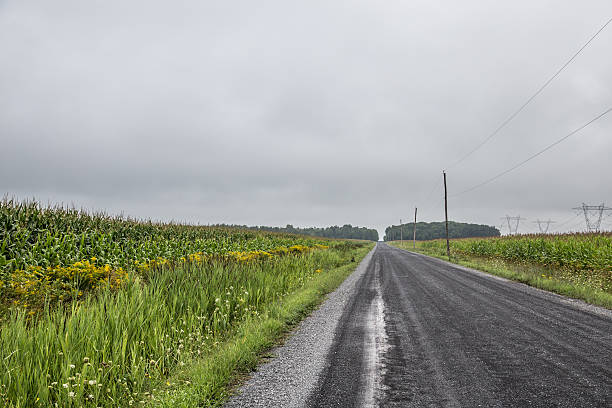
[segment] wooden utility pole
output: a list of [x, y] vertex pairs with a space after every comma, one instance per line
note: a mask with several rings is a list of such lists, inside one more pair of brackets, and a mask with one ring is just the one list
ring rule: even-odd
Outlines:
[[417, 248], [416, 247], [416, 232], [417, 214], [417, 207], [415, 207], [415, 212], [413, 234], [413, 249]]
[[444, 186], [444, 191], [445, 213], [446, 235], [446, 237], [447, 255], [450, 261], [450, 248], [449, 242], [448, 221], [448, 215], [447, 194], [447, 189], [446, 174], [444, 170], [443, 172]]
[[403, 232], [402, 224], [402, 220], [400, 218], [400, 242], [403, 243], [403, 236], [402, 232]]

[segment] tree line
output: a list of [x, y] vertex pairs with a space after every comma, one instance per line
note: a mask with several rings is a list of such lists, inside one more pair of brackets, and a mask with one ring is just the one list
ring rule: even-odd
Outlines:
[[237, 225], [228, 225], [222, 224], [218, 226], [230, 227], [234, 227], [262, 231], [270, 231], [274, 232], [298, 234], [312, 236], [328, 238], [360, 239], [365, 240], [378, 241], [379, 237], [377, 230], [364, 227], [353, 226], [350, 224], [346, 224], [342, 226], [333, 226], [321, 228], [315, 227], [301, 228], [288, 224], [284, 227], [253, 226]]
[[[449, 221], [449, 238], [487, 237], [493, 237], [500, 236], [500, 231], [496, 228], [491, 226], [485, 225]], [[416, 240], [428, 240], [446, 238], [445, 226], [445, 222], [417, 222], [416, 227]], [[400, 225], [393, 225], [386, 228], [385, 232], [384, 241], [390, 241], [399, 240], [402, 235], [404, 240], [411, 240], [413, 236], [413, 231], [414, 223], [407, 223]]]

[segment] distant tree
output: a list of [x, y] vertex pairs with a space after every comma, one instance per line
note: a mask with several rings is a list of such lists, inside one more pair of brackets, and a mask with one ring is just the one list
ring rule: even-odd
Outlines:
[[[501, 236], [499, 230], [492, 226], [449, 221], [449, 238], [487, 237]], [[433, 222], [429, 223], [423, 222], [417, 222], [416, 227], [416, 240], [428, 240], [444, 238], [446, 235], [444, 222]], [[400, 225], [395, 225], [385, 228], [384, 241], [400, 240], [400, 227], [402, 230], [404, 239], [411, 239], [413, 230], [414, 222]]]
[[355, 227], [350, 224], [346, 224], [341, 227], [337, 226], [333, 226], [322, 228], [313, 227], [307, 228], [297, 228], [290, 224], [288, 224], [284, 227], [251, 226], [237, 225], [230, 225], [222, 224], [219, 226], [234, 227], [238, 227], [246, 229], [266, 231], [280, 232], [298, 234], [327, 238], [361, 239], [364, 240], [378, 241], [379, 237], [377, 230], [364, 227]]

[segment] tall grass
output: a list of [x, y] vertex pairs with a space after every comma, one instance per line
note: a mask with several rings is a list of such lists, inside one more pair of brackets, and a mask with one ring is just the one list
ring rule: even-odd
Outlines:
[[186, 264], [179, 267], [159, 267], [150, 269], [145, 275], [133, 277], [119, 292], [104, 288], [82, 301], [71, 303], [68, 308], [46, 308], [42, 315], [31, 321], [21, 309], [14, 309], [2, 324], [0, 335], [0, 402], [7, 407], [141, 406], [149, 403], [160, 393], [172, 371], [186, 362], [213, 351], [218, 344], [232, 334], [237, 324], [245, 319], [265, 315], [267, 308], [315, 277], [346, 262], [345, 254], [364, 245], [360, 243], [342, 243], [331, 249], [249, 262], [214, 262]]

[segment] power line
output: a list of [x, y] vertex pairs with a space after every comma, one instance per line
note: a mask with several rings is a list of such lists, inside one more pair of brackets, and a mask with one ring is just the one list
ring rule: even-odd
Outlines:
[[578, 220], [577, 222], [572, 223], [564, 229], [568, 232], [582, 232], [586, 231], [584, 224], [582, 220]]
[[573, 231], [577, 232], [582, 231], [586, 231], [589, 229], [585, 227], [585, 220], [583, 214], [579, 213], [575, 213], [573, 217], [569, 219], [562, 223], [556, 225], [553, 231], [556, 231], [557, 233], [561, 233], [562, 225], [564, 228], [562, 229], [566, 232], [570, 232]]
[[440, 193], [443, 193], [443, 185], [435, 183], [431, 190], [426, 199], [421, 202], [420, 208], [425, 208], [421, 211], [421, 215], [420, 219], [423, 220], [426, 218], [424, 214], [430, 215], [428, 214], [433, 204], [443, 203], [443, 194], [431, 196], [434, 191], [438, 192], [438, 190], [442, 190]]
[[429, 199], [436, 188], [440, 186], [439, 185], [438, 183], [434, 183], [433, 182], [432, 187], [429, 192], [426, 196], [425, 201], [427, 201]]
[[467, 189], [453, 195], [450, 197], [455, 197], [474, 190], [497, 179], [510, 172], [518, 168], [535, 158], [578, 132], [606, 115], [612, 111], [612, 107], [605, 111], [589, 121], [558, 140], [519, 163], [512, 167], [486, 180]]
[[[496, 135], [527, 107], [552, 81], [560, 75], [562, 71], [574, 61], [583, 50], [587, 48], [592, 41], [612, 22], [612, 18], [610, 18], [579, 49], [532, 95], [498, 127], [485, 139], [470, 151], [448, 167], [449, 168], [454, 167], [478, 150]], [[607, 114], [612, 110], [612, 107], [606, 111], [564, 137], [511, 168], [506, 170], [487, 180], [457, 194], [451, 195], [453, 197], [466, 193], [487, 184], [504, 175], [518, 168], [548, 150]], [[425, 201], [428, 201], [435, 189], [437, 183], [432, 186], [432, 188], [426, 196]], [[429, 208], [428, 204], [425, 208]], [[557, 227], [562, 226], [558, 224]]]
[[554, 227], [553, 226], [553, 230], [559, 231], [561, 227], [575, 220], [580, 217], [580, 214], [574, 214], [572, 217], [560, 223], [556, 223], [558, 224]]
[[448, 167], [449, 169], [454, 167], [465, 160], [468, 157], [478, 150], [496, 135], [518, 115], [528, 105], [563, 71], [612, 21], [612, 18], [610, 18], [577, 52], [573, 54], [571, 58], [549, 78], [534, 94], [503, 122], [487, 137], [474, 148]]

